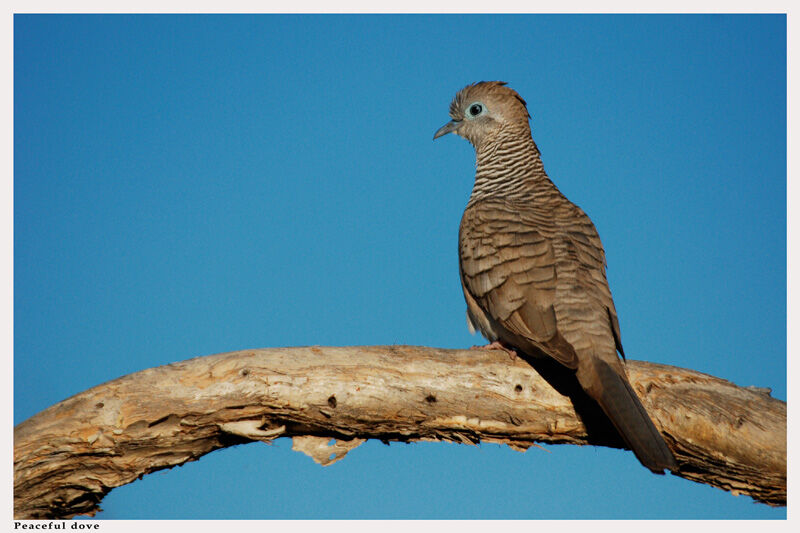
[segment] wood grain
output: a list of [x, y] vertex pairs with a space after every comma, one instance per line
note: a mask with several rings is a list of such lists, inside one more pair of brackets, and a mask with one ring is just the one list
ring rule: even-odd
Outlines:
[[[410, 441], [443, 440], [467, 443], [497, 442], [522, 450], [539, 443], [622, 445], [600, 432], [587, 430], [592, 421], [585, 414], [579, 418], [571, 400], [557, 391], [526, 362], [492, 350], [454, 350], [408, 346], [362, 346], [358, 347], [306, 347], [247, 350], [197, 358], [137, 372], [97, 386], [54, 405], [16, 426], [14, 438], [15, 518], [67, 518], [80, 514], [95, 515], [105, 493], [151, 472], [192, 461], [215, 449], [255, 440], [267, 441], [281, 437], [295, 437], [295, 446], [325, 465], [342, 457], [365, 439]], [[630, 381], [678, 460], [681, 469], [675, 475], [748, 496], [773, 506], [786, 504], [786, 404], [769, 396], [764, 390], [739, 387], [727, 381], [687, 369], [630, 360], [627, 366]], [[324, 443], [337, 438], [336, 446], [327, 447]]]

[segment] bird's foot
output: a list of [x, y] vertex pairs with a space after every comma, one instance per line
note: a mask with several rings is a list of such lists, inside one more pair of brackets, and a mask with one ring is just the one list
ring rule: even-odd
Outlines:
[[479, 346], [480, 345], [473, 346], [469, 349], [480, 349], [497, 350], [501, 350], [505, 352], [510, 356], [512, 360], [515, 360], [518, 356], [515, 350], [504, 345], [498, 341], [495, 341], [487, 345]]

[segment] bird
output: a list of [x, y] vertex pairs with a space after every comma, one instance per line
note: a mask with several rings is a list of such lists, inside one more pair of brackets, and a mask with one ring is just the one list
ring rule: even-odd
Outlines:
[[503, 81], [475, 82], [458, 91], [449, 106], [450, 121], [435, 132], [434, 140], [452, 132], [470, 142], [476, 153], [476, 169], [473, 187], [459, 227], [459, 267], [470, 332], [478, 331], [491, 342], [487, 348], [503, 348], [514, 356], [518, 351], [533, 358], [550, 358], [574, 376], [585, 393], [597, 403], [641, 464], [655, 473], [677, 470], [677, 461], [632, 388], [626, 374], [619, 322], [607, 279], [605, 253], [596, 228], [584, 211], [565, 197], [547, 175], [530, 129], [530, 116], [525, 100]]

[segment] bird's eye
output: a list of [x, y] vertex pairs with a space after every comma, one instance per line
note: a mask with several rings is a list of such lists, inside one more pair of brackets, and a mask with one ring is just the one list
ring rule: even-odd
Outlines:
[[469, 107], [468, 111], [470, 115], [470, 116], [474, 117], [480, 115], [483, 111], [483, 106], [479, 103], [474, 103]]

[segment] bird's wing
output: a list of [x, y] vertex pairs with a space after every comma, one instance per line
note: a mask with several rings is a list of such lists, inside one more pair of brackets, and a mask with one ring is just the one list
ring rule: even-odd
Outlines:
[[555, 254], [550, 238], [527, 220], [512, 206], [504, 202], [483, 202], [472, 206], [465, 211], [460, 230], [460, 270], [468, 308], [476, 305], [479, 309], [470, 309], [471, 314], [500, 326], [516, 337], [516, 341], [524, 340], [571, 368], [577, 368], [577, 354], [558, 332], [555, 304], [557, 283]]
[[[556, 260], [557, 286], [555, 308], [559, 332], [580, 352], [579, 344], [590, 343], [593, 352], [610, 352], [609, 357], [615, 359], [615, 350], [624, 356], [618, 318], [606, 276], [606, 267], [604, 250], [596, 228], [589, 218], [580, 208], [569, 202], [562, 202], [556, 208], [545, 211], [535, 207], [521, 211], [520, 216], [527, 224], [548, 224], [555, 229], [551, 240]], [[570, 334], [594, 336], [581, 342]], [[608, 351], [602, 348], [597, 344], [608, 345]]]

